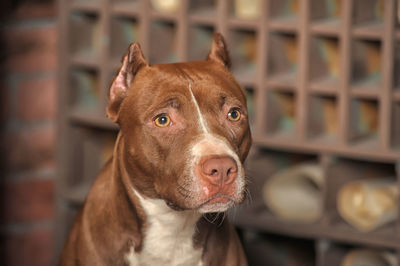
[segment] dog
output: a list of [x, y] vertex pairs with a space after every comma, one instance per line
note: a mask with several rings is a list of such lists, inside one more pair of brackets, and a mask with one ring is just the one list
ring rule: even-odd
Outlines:
[[229, 71], [230, 60], [225, 40], [221, 34], [214, 33], [212, 46], [206, 60], [171, 64], [149, 65], [144, 57], [139, 44], [132, 43], [122, 60], [122, 64], [110, 87], [107, 116], [120, 127], [112, 158], [104, 166], [89, 192], [82, 209], [78, 213], [61, 255], [61, 266], [78, 265], [217, 265], [248, 265], [237, 234], [232, 225], [219, 214], [244, 201], [246, 194], [246, 180], [243, 164], [247, 156], [252, 142], [247, 110], [245, 93]]

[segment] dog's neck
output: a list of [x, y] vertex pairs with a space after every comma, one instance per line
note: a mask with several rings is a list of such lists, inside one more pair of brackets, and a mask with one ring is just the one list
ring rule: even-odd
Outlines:
[[171, 233], [174, 234], [175, 229], [179, 231], [189, 229], [187, 228], [191, 229], [195, 226], [201, 215], [201, 214], [195, 211], [176, 211], [167, 206], [164, 200], [156, 199], [152, 199], [143, 197], [139, 192], [133, 189], [134, 193], [138, 197], [141, 204], [147, 216], [152, 218], [155, 222], [165, 226], [167, 228], [172, 230]]
[[[142, 245], [138, 253], [133, 246], [125, 256], [125, 260], [131, 265], [202, 265], [201, 258], [203, 252], [201, 248], [194, 248], [194, 238], [197, 230], [196, 225], [202, 214], [195, 211], [176, 211], [167, 206], [164, 200], [158, 199], [153, 199], [145, 196], [135, 189], [129, 179], [137, 177], [130, 177], [123, 161], [118, 161], [114, 160], [114, 170], [119, 172], [115, 175], [120, 177], [128, 190], [129, 198], [139, 204], [144, 216], [144, 221]], [[116, 149], [123, 145], [119, 145], [122, 138], [119, 136], [116, 143]]]
[[137, 196], [142, 207], [146, 215], [146, 228], [144, 233], [143, 248], [139, 254], [134, 254], [132, 250], [125, 256], [130, 265], [202, 265], [201, 259], [202, 255], [202, 249], [198, 248], [194, 248], [194, 237], [196, 233], [196, 225], [201, 215], [193, 211], [175, 211], [168, 207], [163, 200], [146, 198], [138, 192], [134, 190], [135, 195]]

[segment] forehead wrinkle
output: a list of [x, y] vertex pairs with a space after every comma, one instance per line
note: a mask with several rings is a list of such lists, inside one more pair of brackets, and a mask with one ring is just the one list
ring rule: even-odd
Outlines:
[[[184, 102], [187, 98], [187, 96], [181, 95], [175, 92], [168, 96], [157, 96], [153, 102], [146, 110], [145, 112], [147, 115], [145, 116], [149, 116], [154, 115], [154, 112], [170, 107], [179, 110], [180, 107], [182, 102]], [[165, 97], [165, 99], [162, 99], [158, 100], [158, 97]]]
[[180, 101], [178, 96], [173, 95], [169, 97], [168, 97], [162, 102], [159, 104], [160, 108], [169, 107], [171, 107], [175, 109], [179, 109], [180, 105]]

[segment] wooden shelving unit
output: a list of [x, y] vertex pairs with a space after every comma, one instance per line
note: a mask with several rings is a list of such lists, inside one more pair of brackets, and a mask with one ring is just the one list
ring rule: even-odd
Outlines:
[[[60, 0], [59, 4], [60, 40], [59, 142], [58, 224], [57, 249], [60, 250], [78, 206], [83, 202], [91, 183], [111, 151], [118, 127], [105, 117], [108, 86], [130, 42], [139, 41], [147, 59], [153, 64], [204, 59], [209, 49], [214, 31], [220, 31], [227, 39], [233, 62], [232, 71], [247, 92], [254, 142], [252, 154], [248, 161], [248, 175], [253, 178], [250, 187], [253, 201], [235, 211], [234, 223], [245, 232], [270, 232], [311, 242], [312, 265], [334, 265], [352, 247], [370, 246], [394, 251], [400, 260], [400, 219], [372, 233], [360, 233], [348, 225], [339, 217], [335, 203], [338, 186], [343, 183], [369, 174], [368, 169], [378, 177], [390, 175], [400, 180], [400, 26], [396, 0], [274, 0], [260, 1], [260, 15], [257, 19], [247, 20], [236, 18], [233, 0], [182, 0], [178, 12], [165, 13], [154, 10], [150, 0]], [[279, 170], [305, 161], [313, 161], [321, 164], [327, 177], [323, 218], [312, 224], [299, 224], [282, 221], [271, 213], [261, 199], [261, 188], [267, 179]]]

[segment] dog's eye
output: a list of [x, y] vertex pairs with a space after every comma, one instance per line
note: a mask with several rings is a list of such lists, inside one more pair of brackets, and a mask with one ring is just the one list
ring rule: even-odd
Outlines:
[[171, 121], [170, 117], [166, 114], [161, 114], [157, 116], [154, 121], [155, 121], [156, 126], [160, 127], [163, 128], [161, 127], [166, 127], [171, 125]]
[[229, 120], [233, 122], [239, 121], [241, 117], [241, 113], [239, 108], [232, 108], [228, 113], [227, 117], [228, 119]]

